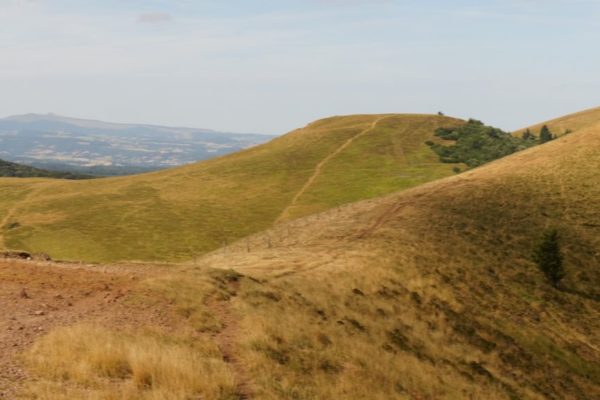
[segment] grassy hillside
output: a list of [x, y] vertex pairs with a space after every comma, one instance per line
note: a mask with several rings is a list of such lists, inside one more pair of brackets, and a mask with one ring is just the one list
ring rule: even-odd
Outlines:
[[[50, 332], [25, 354], [25, 361], [34, 378], [26, 382], [26, 398], [77, 398], [85, 392], [89, 398], [164, 399], [204, 398], [209, 399], [511, 399], [600, 399], [600, 177], [600, 123], [555, 141], [524, 151], [471, 171], [380, 198], [367, 200], [281, 224], [209, 254], [194, 264], [140, 281], [124, 301], [132, 307], [160, 314], [160, 318], [139, 323], [133, 330], [103, 319]], [[531, 258], [538, 240], [548, 228], [558, 229], [567, 275], [559, 289], [550, 284]], [[190, 372], [190, 362], [199, 366], [205, 379]], [[153, 348], [154, 358], [144, 348]]]
[[[448, 399], [476, 398], [497, 399], [600, 399], [600, 239], [600, 124], [552, 143], [517, 154], [472, 171], [377, 200], [358, 203], [274, 229], [205, 258], [203, 267], [233, 268], [243, 276], [237, 296], [231, 301], [242, 321], [239, 349], [259, 398]], [[533, 249], [544, 231], [551, 227], [559, 230], [567, 275], [559, 291], [550, 285], [532, 260]], [[270, 236], [271, 248], [260, 239]]]
[[110, 261], [126, 259], [185, 261], [243, 236], [268, 228], [276, 221], [284, 221], [346, 203], [391, 193], [453, 174], [451, 165], [440, 163], [437, 156], [424, 142], [434, 139], [434, 131], [438, 128], [461, 124], [459, 120], [438, 116], [416, 115], [359, 115], [321, 120], [266, 144], [232, 155], [175, 169], [136, 176], [73, 182], [0, 179], [0, 211], [3, 215], [1, 225], [4, 247], [47, 253], [56, 258]]

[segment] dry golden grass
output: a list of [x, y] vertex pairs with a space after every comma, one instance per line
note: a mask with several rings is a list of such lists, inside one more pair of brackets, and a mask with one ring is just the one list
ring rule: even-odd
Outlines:
[[38, 378], [27, 386], [25, 393], [28, 398], [53, 399], [94, 398], [101, 399], [187, 399], [193, 398], [212, 399], [234, 399], [234, 382], [228, 367], [223, 361], [217, 348], [210, 342], [196, 341], [193, 345], [170, 338], [154, 335], [121, 333], [94, 326], [79, 325], [54, 331], [36, 343], [26, 354], [27, 361]]
[[[0, 306], [4, 312], [0, 320], [0, 357], [2, 364], [0, 371], [0, 397], [10, 399], [76, 399], [83, 398], [106, 399], [238, 399], [238, 389], [234, 374], [213, 337], [223, 323], [204, 306], [209, 298], [220, 298], [219, 287], [210, 275], [189, 273], [173, 265], [85, 265], [13, 260], [0, 262]], [[227, 272], [217, 271], [214, 276], [227, 276]]]
[[[490, 399], [587, 399], [600, 397], [600, 269], [600, 177], [600, 124], [552, 143], [520, 153], [478, 169], [385, 198], [358, 203], [282, 225], [229, 246], [204, 258], [198, 268], [232, 268], [249, 277], [242, 279], [240, 294], [232, 301], [242, 319], [241, 351], [256, 388], [257, 398], [274, 399], [375, 399], [398, 398], [437, 399], [485, 398]], [[548, 226], [560, 229], [568, 276], [561, 291], [551, 288], [530, 258], [534, 243]]]

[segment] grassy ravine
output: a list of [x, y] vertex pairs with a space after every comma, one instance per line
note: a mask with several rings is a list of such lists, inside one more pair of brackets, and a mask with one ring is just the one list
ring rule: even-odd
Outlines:
[[[169, 399], [228, 399], [232, 392], [231, 380], [250, 382], [252, 399], [353, 399], [569, 399], [586, 400], [600, 398], [600, 211], [600, 124], [467, 172], [386, 197], [360, 202], [280, 225], [201, 258], [197, 263], [143, 283], [151, 293], [136, 301], [168, 303], [187, 328], [167, 335], [191, 344], [198, 335], [216, 340], [224, 328], [224, 308], [237, 318], [238, 329], [230, 338], [237, 357], [223, 365], [213, 386], [160, 392], [160, 388], [186, 388], [185, 373], [176, 385], [156, 374], [139, 386], [134, 364], [123, 355], [126, 374], [122, 377], [98, 383], [99, 367], [89, 369], [92, 380], [79, 379], [76, 371], [46, 376], [28, 389], [41, 394], [42, 386], [83, 390], [99, 399], [117, 399], [126, 387], [140, 398]], [[543, 231], [551, 226], [560, 230], [567, 276], [560, 291], [552, 287], [531, 260], [532, 248]], [[28, 364], [35, 370], [36, 360], [58, 347], [61, 353], [70, 354], [78, 347], [77, 340], [65, 340], [70, 330], [50, 334], [28, 353]], [[99, 341], [90, 341], [93, 350], [115, 346], [114, 355], [123, 354], [113, 335], [102, 334]], [[174, 362], [168, 349], [172, 340], [162, 340], [163, 367]], [[216, 359], [214, 346], [203, 345], [199, 357]], [[95, 336], [96, 327], [77, 332], [79, 337]], [[61, 360], [52, 360], [44, 368], [64, 368]], [[244, 398], [236, 386], [232, 398]]]
[[[270, 227], [286, 209], [285, 219], [292, 219], [350, 202], [391, 193], [453, 174], [452, 166], [439, 162], [437, 156], [423, 143], [433, 139], [434, 131], [439, 127], [460, 124], [459, 120], [439, 116], [417, 115], [361, 115], [345, 117], [334, 117], [316, 122], [264, 145], [224, 157], [180, 168], [135, 176], [72, 182], [41, 180], [0, 179], [0, 211], [5, 217], [0, 227], [5, 248], [49, 253], [55, 259], [81, 260], [101, 262], [120, 260], [153, 260], [184, 261], [219, 247], [223, 244]], [[376, 119], [381, 119], [374, 129], [357, 138], [324, 165], [321, 172], [292, 207], [288, 207], [297, 193], [314, 174], [316, 166], [348, 141], [368, 129]]]

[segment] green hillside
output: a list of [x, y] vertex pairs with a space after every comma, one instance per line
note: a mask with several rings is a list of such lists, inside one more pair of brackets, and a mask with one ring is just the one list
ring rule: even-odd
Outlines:
[[52, 171], [33, 167], [21, 164], [0, 160], [0, 177], [17, 177], [21, 178], [28, 177], [38, 177], [64, 179], [89, 179], [93, 176], [68, 172]]
[[56, 258], [96, 261], [135, 260], [186, 260], [244, 236], [268, 228], [276, 221], [280, 222], [358, 200], [380, 196], [454, 174], [453, 165], [441, 163], [438, 157], [424, 142], [432, 140], [442, 142], [434, 134], [436, 128], [458, 126], [462, 121], [441, 116], [389, 114], [336, 117], [318, 121], [266, 144], [224, 157], [170, 170], [135, 176], [72, 182], [0, 179], [0, 209], [4, 247], [47, 253]]

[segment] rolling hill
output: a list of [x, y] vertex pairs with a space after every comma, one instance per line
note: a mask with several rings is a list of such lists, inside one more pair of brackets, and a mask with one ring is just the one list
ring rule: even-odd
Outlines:
[[93, 261], [144, 260], [182, 261], [214, 249], [234, 240], [265, 229], [273, 224], [359, 200], [373, 198], [454, 174], [453, 165], [441, 163], [435, 153], [426, 145], [426, 141], [442, 141], [433, 135], [437, 128], [455, 126], [464, 122], [441, 116], [389, 114], [334, 117], [319, 121], [265, 144], [230, 155], [178, 168], [135, 176], [75, 182], [0, 179], [0, 217], [4, 247], [46, 253], [56, 258]]
[[[557, 140], [515, 154], [461, 174], [296, 219], [284, 215], [280, 224], [230, 244], [186, 265], [166, 268], [152, 265], [91, 267], [37, 266], [44, 279], [32, 281], [32, 293], [50, 304], [53, 315], [71, 322], [40, 337], [21, 357], [33, 377], [24, 383], [25, 398], [68, 398], [179, 399], [199, 397], [209, 399], [450, 399], [531, 400], [560, 399], [586, 400], [600, 398], [600, 247], [600, 121]], [[558, 229], [567, 277], [558, 288], [551, 285], [531, 257], [539, 238], [550, 229]], [[14, 282], [5, 295], [12, 308], [30, 306], [31, 301], [11, 295], [33, 267], [0, 264], [1, 282]], [[65, 306], [52, 290], [72, 291], [73, 306]], [[78, 316], [77, 309], [91, 310], [96, 298], [98, 311]], [[94, 287], [83, 275], [101, 273]], [[355, 136], [370, 129], [376, 119], [371, 118]], [[336, 148], [351, 149], [347, 136]], [[27, 326], [42, 326], [36, 319]]]
[[[198, 271], [208, 268], [232, 269], [241, 275], [236, 297], [229, 300], [241, 319], [239, 339], [240, 363], [246, 365], [247, 380], [253, 381], [258, 398], [450, 399], [467, 398], [504, 399], [600, 399], [600, 176], [600, 121], [590, 127], [548, 144], [518, 153], [474, 170], [381, 198], [357, 203], [279, 226], [202, 259]], [[567, 275], [559, 290], [552, 287], [532, 259], [532, 252], [545, 230], [558, 228]]]

